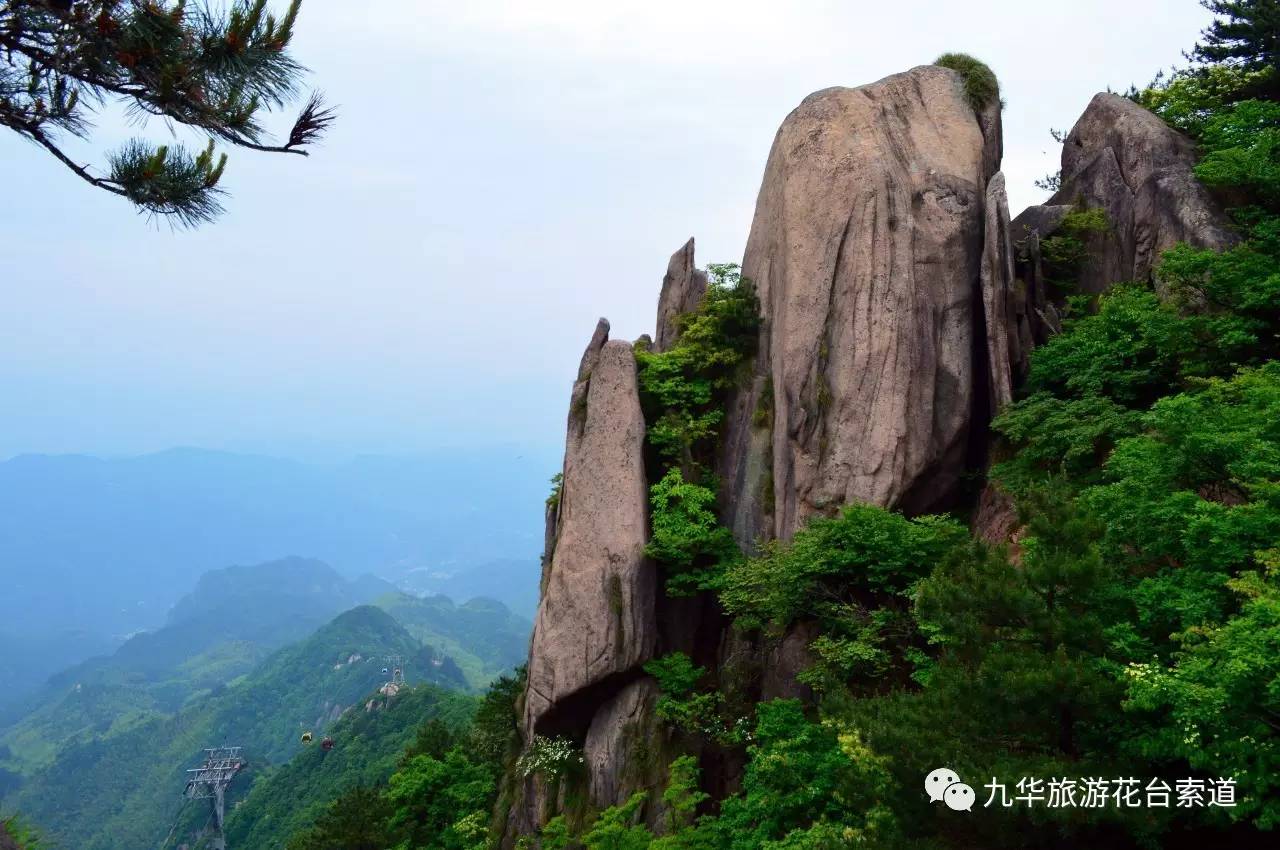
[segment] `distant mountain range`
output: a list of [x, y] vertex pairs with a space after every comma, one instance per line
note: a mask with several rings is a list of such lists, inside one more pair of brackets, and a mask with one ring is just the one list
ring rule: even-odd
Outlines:
[[67, 742], [103, 737], [122, 724], [152, 713], [172, 714], [206, 696], [219, 693], [256, 667], [276, 649], [308, 637], [341, 612], [369, 602], [390, 613], [397, 626], [417, 644], [429, 646], [448, 662], [443, 667], [408, 672], [460, 689], [478, 689], [496, 675], [524, 662], [531, 624], [495, 600], [477, 599], [458, 607], [446, 597], [419, 598], [400, 593], [386, 582], [370, 577], [348, 580], [320, 561], [292, 557], [251, 567], [230, 567], [202, 575], [194, 591], [175, 604], [164, 628], [134, 636], [110, 655], [91, 659], [52, 675], [41, 688], [0, 713], [0, 740], [7, 748], [0, 769], [27, 774], [48, 763]]
[[[175, 604], [162, 628], [134, 636], [109, 655], [90, 659], [59, 672], [0, 717], [0, 812], [19, 810], [59, 846], [101, 850], [158, 845], [180, 802], [183, 770], [195, 762], [202, 747], [233, 743], [242, 747], [251, 766], [236, 795], [307, 749], [299, 739], [304, 731], [347, 735], [331, 759], [302, 758], [254, 799], [266, 806], [280, 794], [301, 796], [295, 786], [319, 770], [338, 789], [339, 779], [384, 777], [408, 736], [426, 718], [438, 715], [462, 724], [475, 702], [467, 694], [525, 661], [531, 624], [496, 600], [477, 598], [458, 606], [447, 597], [408, 595], [371, 576], [348, 579], [320, 560], [289, 558], [252, 566], [210, 570]], [[391, 677], [391, 666], [399, 666], [410, 689], [399, 702], [375, 694]], [[194, 809], [178, 818], [184, 829], [197, 829]], [[323, 794], [307, 804], [321, 805], [333, 794]]]
[[[184, 770], [196, 763], [203, 747], [237, 744], [255, 772], [283, 763], [305, 746], [299, 738], [304, 731], [325, 732], [347, 712], [365, 712], [367, 700], [389, 677], [381, 671], [389, 654], [404, 657], [406, 681], [457, 689], [465, 687], [461, 671], [444, 655], [418, 641], [388, 613], [373, 606], [362, 606], [343, 613], [303, 641], [276, 651], [248, 673], [222, 688], [192, 699], [174, 714], [139, 712], [121, 714], [110, 727], [60, 743], [51, 761], [25, 777], [4, 799], [5, 810], [19, 810], [58, 846], [90, 850], [115, 850], [158, 846], [180, 809]], [[455, 705], [451, 712], [462, 718], [472, 703], [470, 697], [438, 691], [438, 700]], [[343, 747], [360, 747], [358, 739], [342, 740]]]
[[[483, 595], [502, 601], [519, 614], [531, 617], [536, 601], [542, 530], [541, 505], [559, 458], [552, 453], [512, 448], [446, 452], [416, 457], [369, 456], [330, 466], [186, 448], [119, 460], [79, 456], [19, 456], [0, 464], [0, 685], [0, 704], [33, 688], [54, 671], [114, 647], [138, 631], [164, 626], [171, 607], [209, 570], [299, 555], [322, 559], [348, 580], [369, 574], [416, 593], [443, 592], [462, 600]], [[252, 589], [237, 583], [244, 604], [252, 611]], [[216, 616], [237, 617], [234, 604]]]

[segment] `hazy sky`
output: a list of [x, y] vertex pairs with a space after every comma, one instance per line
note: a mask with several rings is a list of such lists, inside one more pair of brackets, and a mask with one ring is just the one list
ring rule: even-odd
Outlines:
[[[172, 232], [135, 215], [123, 201], [88, 187], [34, 146], [0, 130], [0, 248], [4, 301], [0, 316], [0, 458], [22, 452], [134, 453], [184, 444], [309, 456], [354, 452], [396, 452], [489, 441], [551, 443], [562, 441], [569, 380], [598, 315], [608, 316], [621, 339], [649, 332], [666, 259], [691, 234], [698, 238], [698, 262], [740, 260], [769, 145], [783, 117], [813, 89], [869, 82], [957, 49], [991, 64], [1003, 85], [1006, 170], [1014, 212], [1043, 198], [1031, 181], [1055, 168], [1059, 151], [1046, 129], [1070, 127], [1095, 91], [1147, 82], [1157, 69], [1175, 64], [1208, 19], [1195, 0], [1074, 0], [1070, 2], [698, 2], [470, 2], [305, 0], [295, 46], [316, 84], [341, 108], [340, 122], [311, 159], [230, 151], [228, 214], [196, 232]], [[107, 114], [96, 147], [72, 146], [86, 163], [136, 130]], [[154, 123], [144, 132], [162, 140], [168, 129]]]

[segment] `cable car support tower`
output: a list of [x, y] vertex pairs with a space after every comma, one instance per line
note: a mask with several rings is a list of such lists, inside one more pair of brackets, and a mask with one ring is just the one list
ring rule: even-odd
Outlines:
[[202, 766], [186, 770], [188, 777], [184, 794], [190, 800], [209, 799], [211, 804], [212, 812], [210, 832], [212, 850], [226, 850], [226, 841], [223, 828], [225, 812], [225, 794], [227, 787], [246, 764], [240, 755], [241, 747], [221, 747], [205, 749], [206, 758]]

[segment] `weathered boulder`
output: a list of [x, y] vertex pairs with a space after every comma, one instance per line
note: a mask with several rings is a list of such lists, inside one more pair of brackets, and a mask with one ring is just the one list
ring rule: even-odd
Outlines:
[[1012, 221], [1010, 227], [1012, 239], [1019, 244], [1034, 234], [1038, 234], [1043, 237], [1052, 234], [1059, 226], [1066, 215], [1072, 211], [1073, 206], [1062, 204], [1053, 205], [1048, 204], [1029, 206]]
[[662, 282], [658, 305], [656, 330], [652, 350], [660, 352], [669, 349], [674, 343], [678, 335], [676, 319], [679, 315], [692, 312], [698, 307], [704, 297], [708, 283], [707, 274], [695, 266], [695, 240], [691, 237], [688, 242], [672, 255]]
[[639, 402], [635, 356], [630, 343], [607, 340], [608, 324], [602, 320], [585, 352], [572, 394], [562, 483], [555, 519], [555, 532], [531, 643], [525, 711], [525, 739], [537, 732], [583, 734], [595, 707], [596, 691], [614, 677], [633, 672], [653, 654], [655, 642], [655, 573], [643, 553], [647, 532], [647, 490], [642, 454], [645, 426]]
[[[1180, 242], [1208, 248], [1224, 248], [1236, 241], [1221, 207], [1191, 171], [1199, 158], [1194, 143], [1155, 115], [1126, 98], [1110, 93], [1096, 94], [1067, 137], [1062, 154], [1062, 184], [1049, 206], [1079, 206], [1102, 209], [1108, 217], [1109, 231], [1088, 238], [1089, 258], [1080, 274], [1079, 285], [1082, 292], [1099, 293], [1121, 280], [1151, 280], [1161, 252]], [[1042, 238], [1051, 231], [1040, 229]]]
[[999, 140], [984, 137], [983, 126], [998, 134], [998, 116], [976, 114], [965, 98], [957, 73], [926, 65], [859, 88], [830, 88], [811, 95], [783, 122], [770, 152], [742, 270], [758, 287], [765, 322], [754, 386], [735, 402], [729, 422], [723, 470], [729, 519], [740, 541], [749, 544], [759, 537], [788, 538], [807, 517], [855, 500], [919, 511], [948, 496], [962, 473], [975, 384], [973, 355], [983, 246], [984, 193], [999, 159]]

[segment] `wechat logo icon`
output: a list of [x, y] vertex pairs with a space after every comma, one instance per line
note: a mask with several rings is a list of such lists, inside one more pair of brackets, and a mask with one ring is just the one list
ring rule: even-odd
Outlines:
[[947, 768], [938, 768], [928, 774], [925, 781], [926, 791], [931, 802], [943, 801], [948, 808], [957, 811], [971, 811], [975, 801], [975, 793], [972, 787], [962, 782], [956, 772]]

